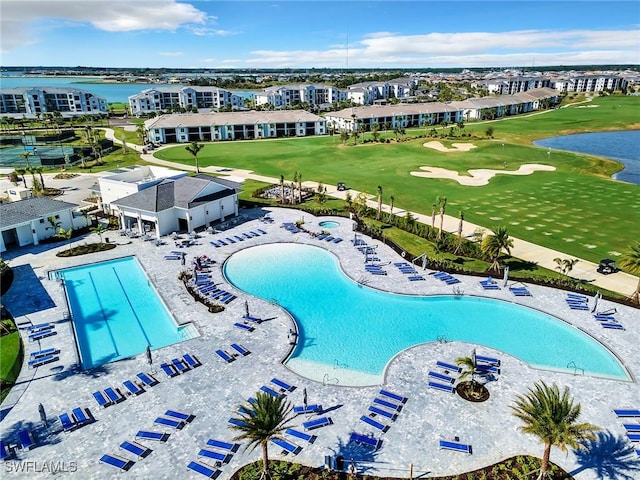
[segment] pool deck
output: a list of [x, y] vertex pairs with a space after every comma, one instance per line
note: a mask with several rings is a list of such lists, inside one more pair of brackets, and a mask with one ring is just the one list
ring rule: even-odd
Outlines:
[[[597, 468], [605, 462], [619, 475], [632, 475], [640, 462], [624, 436], [623, 421], [614, 415], [613, 408], [640, 408], [640, 355], [638, 351], [638, 310], [600, 300], [598, 311], [616, 308], [616, 318], [626, 330], [604, 330], [588, 311], [569, 310], [562, 291], [528, 284], [532, 297], [515, 297], [507, 290], [483, 291], [476, 277], [457, 276], [462, 282], [450, 287], [423, 272], [426, 280], [413, 282], [391, 265], [386, 276], [374, 276], [364, 272], [364, 257], [349, 241], [354, 238], [351, 221], [343, 218], [314, 218], [310, 214], [271, 207], [265, 211], [241, 210], [244, 219], [223, 234], [202, 234], [197, 245], [184, 249], [189, 264], [193, 256], [205, 254], [216, 261], [211, 278], [239, 296], [222, 313], [212, 314], [191, 298], [177, 278], [182, 262], [162, 258], [176, 247], [172, 241], [158, 248], [149, 242], [108, 235], [119, 247], [106, 252], [67, 259], [54, 256], [66, 243], [35, 246], [5, 256], [16, 273], [16, 282], [2, 300], [12, 310], [19, 304], [18, 326], [55, 322], [56, 335], [31, 343], [22, 328], [27, 360], [31, 351], [53, 347], [60, 349], [60, 360], [32, 370], [24, 366], [15, 388], [1, 405], [0, 437], [11, 445], [17, 444], [17, 432], [25, 428], [33, 429], [39, 445], [34, 449], [16, 451], [16, 460], [5, 461], [6, 478], [50, 478], [52, 468], [67, 469], [64, 478], [132, 478], [147, 479], [203, 478], [185, 468], [211, 437], [229, 442], [236, 434], [226, 423], [242, 402], [276, 377], [298, 388], [288, 395], [293, 405], [301, 405], [305, 387], [309, 403], [320, 403], [333, 424], [308, 432], [318, 436], [314, 443], [287, 437], [302, 448], [298, 456], [283, 455], [277, 446], [269, 444], [270, 459], [285, 458], [313, 466], [323, 465], [325, 456], [339, 455], [355, 462], [358, 472], [408, 478], [410, 463], [415, 476], [451, 475], [470, 471], [518, 454], [542, 455], [543, 447], [536, 439], [518, 432], [519, 421], [512, 416], [510, 407], [516, 394], [523, 393], [537, 380], [570, 387], [571, 393], [582, 406], [582, 420], [602, 427], [600, 440], [583, 453], [552, 451], [551, 459], [581, 480], [599, 479]], [[536, 369], [504, 353], [477, 345], [477, 353], [501, 358], [501, 374], [487, 384], [491, 397], [487, 402], [474, 404], [453, 395], [427, 388], [427, 374], [438, 360], [453, 362], [457, 357], [470, 355], [473, 345], [444, 340], [414, 347], [398, 354], [389, 364], [383, 383], [385, 389], [409, 398], [394, 423], [379, 415], [374, 419], [391, 427], [383, 434], [359, 420], [377, 395], [381, 386], [347, 387], [330, 383], [341, 374], [328, 367], [326, 384], [301, 377], [281, 363], [291, 349], [289, 332], [294, 326], [289, 316], [278, 306], [250, 296], [225, 283], [220, 270], [225, 259], [239, 249], [272, 242], [293, 242], [321, 246], [337, 256], [346, 275], [373, 288], [407, 294], [426, 295], [463, 293], [514, 302], [549, 313], [585, 331], [611, 349], [623, 362], [634, 381], [621, 381]], [[148, 365], [145, 353], [83, 372], [78, 369], [79, 360], [61, 284], [48, 278], [47, 271], [135, 254], [178, 321], [195, 323], [201, 337], [153, 351], [153, 365]], [[124, 391], [122, 382], [142, 371], [153, 373], [160, 383], [109, 408], [99, 409], [91, 393], [112, 386]], [[118, 447], [125, 440], [132, 441], [139, 429], [169, 432], [167, 443], [138, 441], [154, 450], [147, 458], [138, 459]], [[335, 220], [341, 224], [330, 232], [343, 238], [341, 243], [327, 243], [304, 233], [291, 234], [280, 224], [304, 218], [305, 228], [319, 233], [318, 221]], [[203, 365], [174, 378], [167, 378], [158, 364], [189, 352], [197, 356]], [[78, 407], [88, 407], [96, 421], [69, 433], [62, 433], [58, 415]], [[154, 425], [153, 421], [169, 408], [196, 415], [181, 431]], [[246, 452], [241, 447], [222, 469], [221, 479], [228, 479], [237, 468], [260, 457], [260, 451]], [[209, 241], [261, 228], [268, 233], [216, 249]], [[245, 312], [245, 300], [253, 316], [271, 319], [247, 333], [233, 326]], [[350, 433], [376, 434], [383, 446], [375, 452], [349, 441]], [[238, 342], [252, 352], [227, 364], [214, 353], [219, 349], [230, 351], [230, 344]], [[105, 452], [136, 461], [127, 473], [98, 461]], [[473, 446], [473, 455], [439, 449], [438, 440], [456, 438]], [[367, 244], [375, 246], [381, 264], [403, 259], [382, 243], [363, 237]], [[46, 408], [49, 424], [45, 429], [37, 411], [39, 402]], [[302, 423], [318, 416], [297, 417], [295, 423], [302, 430]], [[257, 219], [268, 211], [274, 223], [264, 223]], [[95, 241], [98, 237], [91, 236], [76, 242]]]

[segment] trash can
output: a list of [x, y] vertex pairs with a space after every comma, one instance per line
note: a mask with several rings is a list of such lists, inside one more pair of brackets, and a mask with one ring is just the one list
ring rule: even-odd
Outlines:
[[344, 470], [344, 457], [342, 456], [337, 456], [335, 459], [335, 470], [341, 471]]
[[105, 243], [110, 243], [110, 241], [109, 237], [105, 237]]

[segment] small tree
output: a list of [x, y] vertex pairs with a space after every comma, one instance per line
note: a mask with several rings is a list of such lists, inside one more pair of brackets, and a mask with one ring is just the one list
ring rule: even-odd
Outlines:
[[489, 127], [485, 130], [485, 134], [487, 138], [493, 138], [494, 134], [494, 129], [493, 127]]
[[58, 232], [57, 237], [68, 241], [69, 249], [70, 251], [71, 249], [71, 239], [73, 234], [73, 230], [71, 226], [68, 230], [62, 229], [64, 228], [59, 228]]
[[377, 211], [376, 220], [380, 220], [381, 219], [382, 211], [382, 196], [383, 190], [382, 186], [378, 185], [377, 190]]
[[96, 226], [91, 229], [92, 232], [98, 235], [100, 240], [100, 244], [104, 243], [103, 242], [103, 238], [102, 235], [106, 230], [102, 223], [98, 223]]
[[200, 171], [198, 161], [198, 154], [202, 149], [205, 146], [202, 144], [197, 143], [199, 142], [193, 141], [189, 146], [185, 147], [186, 151], [190, 153], [194, 158], [195, 159], [195, 163], [196, 173], [200, 173]]
[[560, 271], [564, 275], [568, 275], [579, 260], [580, 259], [568, 259], [554, 258], [553, 260], [557, 265], [556, 269]]
[[[640, 241], [637, 241], [629, 247], [627, 251], [624, 252], [620, 260], [619, 265], [633, 274], [640, 274]], [[640, 303], [640, 278], [635, 291], [630, 297], [631, 301], [636, 303]]]

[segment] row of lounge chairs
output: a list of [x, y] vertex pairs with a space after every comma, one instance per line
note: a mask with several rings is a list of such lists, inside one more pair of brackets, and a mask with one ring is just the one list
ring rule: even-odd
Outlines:
[[219, 239], [210, 241], [210, 244], [217, 248], [241, 242], [248, 239], [268, 234], [266, 230], [260, 229], [256, 229], [248, 232], [244, 232], [240, 234], [236, 235], [232, 235]]
[[55, 329], [55, 325], [50, 323], [43, 323], [45, 324], [32, 325], [26, 329], [28, 333], [28, 341], [33, 342], [38, 341], [51, 336], [57, 335], [57, 331]]
[[457, 374], [461, 373], [462, 369], [457, 365], [442, 361], [436, 361], [436, 368], [441, 371], [433, 370], [428, 371], [428, 387], [437, 390], [452, 394], [455, 393], [455, 388], [453, 385], [457, 379]]
[[578, 294], [568, 293], [565, 300], [570, 309], [575, 310], [580, 310], [587, 311], [589, 310], [588, 301], [588, 297]]
[[455, 284], [460, 283], [460, 280], [445, 272], [432, 272], [431, 275], [445, 283], [447, 285], [451, 285]]
[[[594, 317], [600, 324], [602, 328], [609, 329], [624, 330], [624, 326], [618, 322], [614, 316], [615, 310], [611, 311], [594, 313]], [[590, 311], [588, 304], [589, 298], [584, 295], [569, 293], [567, 293], [565, 300], [570, 308], [574, 310]]]
[[302, 230], [295, 225], [294, 223], [290, 222], [283, 222], [284, 223], [280, 226], [293, 234], [301, 232]]
[[640, 456], [640, 409], [614, 409], [614, 412], [618, 418], [625, 419], [633, 418], [638, 421], [635, 423], [623, 423], [626, 435], [629, 441], [634, 444], [634, 449], [637, 456]]
[[6, 442], [4, 440], [0, 440], [0, 460], [7, 460], [14, 457], [17, 449], [30, 450], [38, 445], [38, 443], [32, 431], [28, 429], [22, 429], [17, 433], [18, 443], [14, 445]]
[[29, 357], [28, 364], [28, 368], [36, 368], [59, 360], [59, 356], [60, 350], [54, 347], [49, 348], [37, 351], [31, 352]]
[[240, 445], [209, 438], [205, 447], [200, 449], [198, 453], [198, 459], [189, 463], [187, 468], [208, 478], [216, 478], [223, 472], [219, 469], [229, 462]]
[[88, 424], [93, 423], [95, 419], [88, 408], [82, 408], [78, 407], [73, 409], [70, 414], [66, 412], [59, 415], [59, 419], [64, 433], [67, 433], [77, 429]]
[[238, 297], [234, 294], [219, 287], [209, 279], [208, 275], [204, 274], [198, 274], [194, 282], [199, 295], [203, 298], [212, 299], [224, 304], [229, 304]]
[[[145, 392], [147, 387], [152, 387], [160, 382], [150, 374], [143, 372], [139, 372], [133, 382], [129, 378], [123, 382], [126, 394], [132, 396], [136, 396]], [[99, 407], [105, 408], [124, 401], [127, 397], [117, 388], [109, 387], [103, 390], [94, 392], [93, 396]]]
[[335, 243], [339, 243], [343, 241], [344, 240], [340, 237], [336, 237], [326, 234], [322, 233], [317, 235], [314, 237], [318, 240], [322, 240], [328, 242]]
[[202, 365], [198, 358], [191, 354], [187, 353], [181, 358], [175, 358], [170, 361], [172, 362], [164, 362], [159, 366], [168, 377], [173, 377], [187, 372]]
[[[379, 422], [376, 418], [384, 418], [386, 422], [395, 421], [402, 410], [408, 398], [385, 389], [381, 389], [376, 397], [368, 408], [368, 415], [361, 416], [360, 420], [370, 426], [383, 433], [389, 430], [390, 426], [387, 424]], [[378, 438], [373, 434], [364, 434], [356, 432], [352, 432], [350, 436], [350, 441], [376, 450], [382, 447], [382, 439]]]
[[252, 352], [242, 345], [237, 343], [232, 343], [231, 347], [234, 351], [233, 353], [229, 353], [225, 350], [220, 349], [215, 352], [219, 357], [227, 363], [230, 363], [240, 356], [247, 356]]
[[424, 281], [425, 277], [419, 274], [418, 273], [414, 266], [406, 262], [397, 262], [393, 264], [399, 269], [401, 273], [405, 274], [410, 281]]
[[382, 266], [378, 265], [365, 265], [365, 270], [369, 273], [373, 275], [387, 275], [387, 271], [382, 268]]

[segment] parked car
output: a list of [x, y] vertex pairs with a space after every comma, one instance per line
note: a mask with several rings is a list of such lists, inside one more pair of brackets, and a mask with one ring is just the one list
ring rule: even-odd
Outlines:
[[615, 264], [615, 260], [611, 259], [602, 259], [598, 265], [597, 272], [606, 275], [618, 272], [619, 270]]

